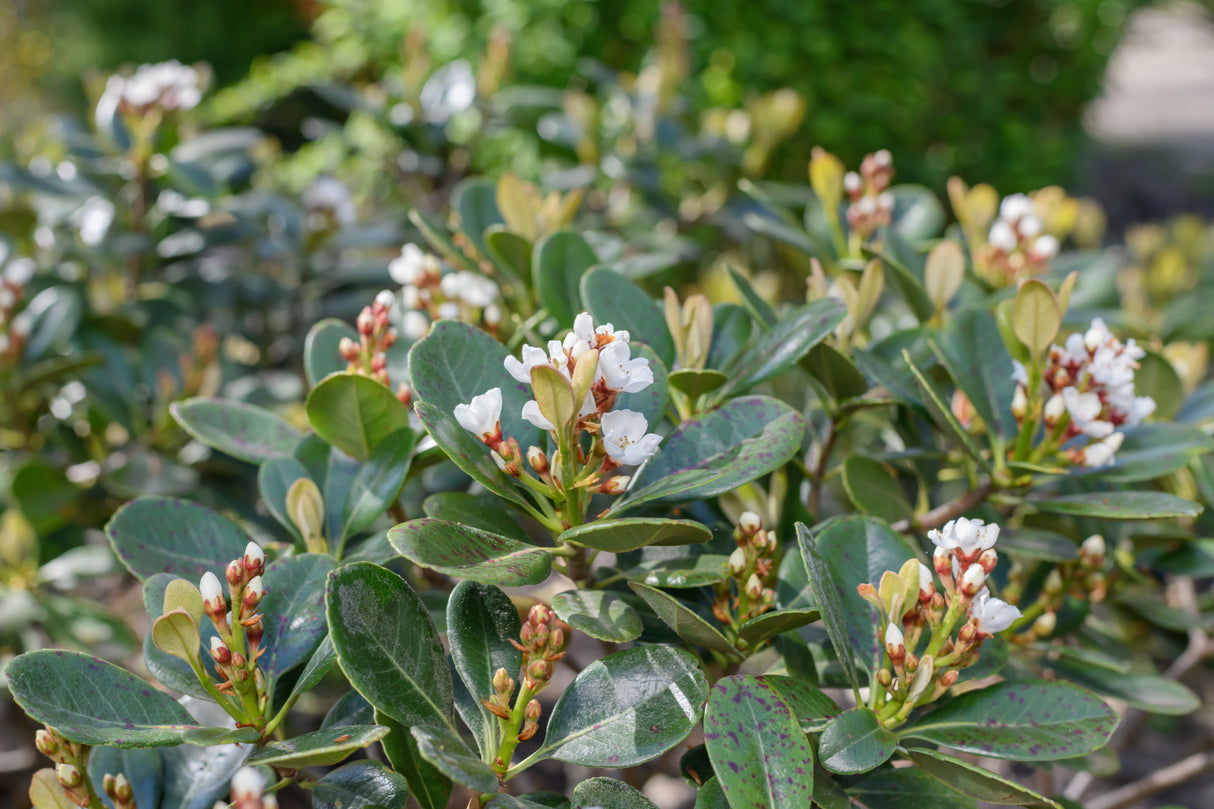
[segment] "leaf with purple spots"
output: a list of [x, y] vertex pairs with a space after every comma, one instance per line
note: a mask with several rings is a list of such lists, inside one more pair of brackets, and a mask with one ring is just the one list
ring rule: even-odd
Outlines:
[[939, 751], [922, 748], [911, 748], [907, 753], [921, 770], [959, 792], [987, 803], [1022, 806], [1026, 809], [1060, 809], [1060, 805], [1054, 801], [974, 764]]
[[759, 678], [748, 675], [735, 675], [720, 680], [712, 687], [704, 717], [705, 745], [731, 809], [775, 809], [810, 805], [813, 793], [814, 756], [806, 737], [779, 691]]
[[503, 586], [516, 586], [538, 584], [547, 578], [551, 570], [551, 557], [547, 549], [459, 524], [424, 517], [389, 529], [388, 538], [400, 554], [416, 564], [462, 579]]
[[657, 809], [656, 805], [637, 790], [622, 781], [604, 777], [595, 777], [581, 782], [575, 787], [573, 797], [573, 809]]
[[971, 798], [958, 793], [923, 772], [912, 767], [883, 769], [868, 775], [858, 782], [848, 787], [847, 792], [853, 803], [866, 809], [975, 809], [975, 801]]
[[1096, 695], [1075, 685], [1057, 682], [1003, 682], [985, 689], [966, 693], [932, 712], [898, 735], [902, 738], [918, 738], [963, 751], [996, 758], [1026, 761], [1044, 761], [1083, 756], [1104, 746], [1120, 721], [1118, 715]]
[[713, 776], [699, 789], [693, 809], [730, 809], [719, 778]]
[[267, 410], [241, 401], [202, 397], [198, 397], [171, 404], [170, 411], [180, 426], [198, 441], [231, 456], [250, 463], [259, 464], [272, 458], [292, 455], [303, 434], [279, 416]]
[[321, 554], [303, 554], [277, 560], [267, 567], [263, 580], [267, 591], [261, 605], [265, 633], [261, 645], [263, 651], [259, 662], [272, 686], [280, 675], [309, 659], [327, 633], [325, 618], [325, 587], [328, 574], [337, 565], [331, 557]]
[[823, 767], [832, 772], [842, 774], [856, 774], [873, 770], [891, 757], [897, 745], [897, 735], [881, 726], [876, 714], [866, 707], [858, 707], [843, 712], [830, 723], [822, 733], [819, 744], [819, 755]]
[[249, 537], [238, 525], [222, 515], [201, 504], [173, 498], [145, 497], [128, 502], [117, 511], [106, 526], [105, 531], [118, 557], [129, 570], [140, 579], [164, 572], [196, 581], [207, 571], [220, 575], [230, 561], [243, 555]]

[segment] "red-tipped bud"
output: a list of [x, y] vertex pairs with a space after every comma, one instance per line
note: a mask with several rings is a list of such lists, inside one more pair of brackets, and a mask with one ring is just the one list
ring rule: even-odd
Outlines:
[[250, 577], [259, 576], [264, 573], [265, 567], [265, 556], [264, 552], [260, 546], [254, 542], [250, 541], [247, 545], [242, 560], [243, 566], [246, 572]]
[[264, 634], [264, 627], [262, 619], [260, 615], [256, 615], [250, 620], [244, 624], [246, 636], [251, 649], [258, 646]]
[[45, 756], [54, 758], [61, 748], [53, 735], [43, 728], [36, 732], [35, 739], [37, 749]]
[[221, 665], [226, 665], [230, 663], [232, 659], [230, 650], [224, 642], [218, 637], [212, 636], [210, 642], [210, 652], [214, 660]]
[[547, 473], [549, 469], [549, 463], [546, 455], [538, 446], [530, 446], [526, 455], [528, 462], [534, 471], [541, 476]]
[[757, 602], [761, 600], [763, 591], [763, 586], [756, 574], [752, 573], [747, 580], [745, 587], [745, 591], [748, 598], [753, 602]]
[[367, 336], [371, 336], [375, 328], [374, 317], [370, 307], [364, 307], [357, 319], [356, 324], [358, 332], [362, 335]]
[[939, 677], [939, 684], [946, 688], [951, 687], [956, 684], [959, 678], [959, 673], [956, 669], [951, 669]]
[[900, 663], [906, 656], [906, 651], [904, 637], [901, 631], [895, 624], [891, 623], [887, 627], [884, 637], [885, 645], [885, 649], [892, 662], [896, 664]]
[[600, 491], [606, 494], [613, 495], [619, 495], [626, 492], [631, 481], [631, 476], [625, 475], [618, 475], [608, 478], [600, 487]]
[[989, 575], [993, 570], [997, 564], [998, 560], [998, 555], [994, 548], [988, 548], [981, 553], [978, 558], [977, 564], [981, 566], [985, 574]]
[[56, 767], [56, 774], [59, 781], [62, 786], [69, 789], [80, 786], [83, 782], [83, 777], [79, 770], [75, 765], [68, 763], [59, 763]]
[[889, 669], [882, 669], [877, 676], [878, 683], [883, 687], [887, 689], [891, 687], [893, 680], [892, 674]]
[[253, 577], [245, 587], [242, 596], [242, 602], [246, 613], [256, 610], [266, 592], [261, 575]]
[[746, 567], [746, 555], [744, 549], [740, 547], [734, 550], [728, 558], [728, 567], [730, 575], [736, 579], [740, 579], [745, 575]]
[[762, 523], [760, 517], [755, 513], [751, 511], [746, 511], [740, 516], [738, 526], [746, 535], [753, 535], [762, 529]]
[[339, 352], [342, 358], [349, 362], [355, 362], [359, 359], [360, 347], [355, 341], [348, 337], [343, 337], [339, 343]]
[[527, 666], [527, 675], [529, 679], [536, 683], [546, 683], [552, 676], [554, 669], [554, 663], [543, 659], [533, 661]]
[[540, 602], [531, 607], [528, 617], [528, 621], [535, 626], [539, 626], [548, 623], [551, 619], [551, 614], [548, 607]]
[[533, 722], [538, 721], [541, 715], [541, 703], [536, 699], [531, 699], [528, 703], [525, 709], [524, 715], [526, 719]]
[[218, 578], [212, 573], [208, 571], [201, 577], [199, 589], [203, 599], [204, 609], [208, 615], [214, 618], [221, 616], [226, 612], [226, 602]]
[[492, 687], [496, 693], [508, 695], [513, 693], [515, 682], [510, 676], [508, 671], [503, 667], [497, 669], [493, 676]]
[[984, 585], [986, 573], [981, 564], [972, 564], [965, 570], [960, 583], [961, 594], [973, 598]]
[[243, 566], [240, 560], [234, 560], [227, 565], [225, 572], [225, 577], [229, 585], [234, 588], [239, 587], [245, 579], [245, 575]]

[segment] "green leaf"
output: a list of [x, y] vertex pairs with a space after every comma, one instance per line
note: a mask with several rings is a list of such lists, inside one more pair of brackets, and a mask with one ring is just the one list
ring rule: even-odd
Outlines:
[[1134, 375], [1134, 385], [1137, 396], [1151, 396], [1158, 406], [1153, 418], [1160, 420], [1171, 420], [1180, 409], [1185, 397], [1184, 385], [1171, 361], [1156, 351], [1146, 349], [1145, 354], [1138, 362], [1139, 366]]
[[1116, 713], [1091, 692], [1074, 685], [1056, 682], [1003, 682], [981, 690], [968, 692], [932, 712], [899, 735], [904, 738], [919, 738], [963, 751], [996, 758], [1026, 761], [1048, 761], [1085, 755], [1104, 746], [1120, 721]]
[[867, 515], [877, 517], [888, 522], [893, 522], [911, 516], [912, 509], [895, 475], [881, 462], [859, 455], [850, 455], [845, 459], [842, 469], [843, 484], [849, 498], [859, 511]]
[[501, 508], [497, 498], [486, 495], [475, 495], [463, 492], [438, 492], [427, 497], [423, 503], [423, 510], [427, 517], [455, 523], [524, 542], [528, 540], [527, 534], [507, 510]]
[[263, 579], [267, 591], [261, 604], [265, 634], [261, 643], [262, 653], [259, 662], [271, 684], [285, 672], [309, 660], [327, 634], [325, 615], [325, 587], [328, 575], [337, 563], [327, 555], [310, 553], [276, 560], [267, 567]]
[[668, 385], [684, 394], [694, 403], [702, 396], [720, 388], [728, 381], [728, 377], [719, 371], [708, 369], [682, 369], [668, 373]]
[[170, 404], [170, 411], [180, 426], [197, 440], [228, 455], [250, 463], [259, 464], [271, 458], [291, 455], [302, 434], [280, 417], [262, 408], [242, 402], [215, 398], [198, 397]]
[[501, 224], [488, 227], [485, 233], [485, 241], [491, 258], [495, 259], [498, 264], [507, 268], [509, 274], [518, 279], [530, 280], [532, 273], [531, 263], [532, 257], [532, 243], [524, 237], [505, 229]]
[[[286, 701], [292, 703], [301, 695], [309, 691], [320, 683], [331, 669], [336, 660], [336, 653], [332, 645], [331, 639], [326, 635], [307, 662], [292, 687]], [[353, 693], [357, 696], [357, 692], [346, 692]]]
[[795, 523], [800, 554], [807, 572], [809, 588], [821, 614], [826, 631], [846, 676], [854, 691], [858, 693], [859, 683], [852, 654], [852, 649], [839, 588], [823, 559], [818, 546], [803, 523]]
[[634, 392], [623, 392], [618, 395], [614, 409], [619, 410], [626, 409], [641, 413], [649, 425], [656, 426], [664, 418], [668, 402], [669, 387], [667, 366], [650, 347], [644, 344], [635, 344], [631, 347], [631, 357], [648, 359], [654, 382], [642, 390]]
[[207, 571], [221, 575], [231, 560], [242, 557], [249, 538], [239, 526], [227, 518], [200, 504], [174, 498], [144, 497], [131, 501], [119, 508], [106, 526], [106, 533], [118, 557], [129, 570], [140, 579], [164, 572], [196, 581]]
[[29, 799], [33, 809], [74, 809], [78, 806], [67, 794], [64, 788], [60, 783], [55, 769], [49, 767], [37, 771], [32, 775], [28, 793]]
[[1062, 496], [1046, 499], [1028, 501], [1039, 511], [1093, 518], [1120, 520], [1131, 520], [1194, 516], [1200, 514], [1203, 509], [1201, 505], [1163, 492], [1151, 491], [1106, 491]]
[[412, 727], [411, 731], [422, 757], [449, 778], [478, 792], [495, 792], [499, 785], [498, 778], [490, 766], [479, 758], [457, 737], [448, 732], [440, 731], [425, 727]]
[[820, 342], [812, 348], [800, 362], [801, 366], [825, 386], [831, 397], [838, 401], [861, 396], [869, 390], [868, 381], [852, 359], [825, 342]]
[[302, 540], [299, 530], [289, 515], [286, 505], [286, 495], [293, 483], [300, 478], [310, 478], [307, 469], [295, 457], [281, 457], [271, 459], [263, 463], [258, 470], [258, 489], [262, 500], [276, 520], [298, 541]]
[[847, 789], [847, 794], [856, 802], [867, 809], [976, 809], [974, 800], [960, 794], [939, 782], [929, 775], [914, 768], [883, 769], [867, 776]]
[[624, 643], [634, 640], [640, 636], [643, 630], [641, 618], [632, 607], [620, 597], [609, 592], [589, 590], [569, 590], [554, 595], [551, 600], [551, 606], [557, 617], [577, 631], [603, 641], [614, 643]]
[[1021, 283], [1017, 292], [1012, 313], [1012, 325], [1015, 335], [1034, 357], [1040, 356], [1049, 348], [1061, 327], [1062, 313], [1057, 298], [1052, 290], [1044, 282], [1037, 279], [1029, 279]]
[[937, 353], [948, 368], [951, 376], [973, 405], [978, 416], [991, 432], [1006, 439], [1018, 434], [1019, 426], [1011, 414], [1011, 404], [1015, 389], [1015, 382], [1012, 376], [1012, 359], [999, 335], [998, 327], [992, 315], [984, 309], [965, 309], [952, 316]]
[[771, 638], [814, 622], [820, 619], [819, 610], [776, 610], [758, 616], [747, 621], [740, 626], [738, 632], [739, 639], [746, 642], [751, 649]]
[[246, 764], [282, 767], [294, 769], [313, 766], [331, 766], [345, 759], [354, 752], [383, 738], [388, 733], [389, 728], [377, 725], [363, 726], [347, 726], [326, 729], [304, 734], [282, 741], [273, 741], [254, 753], [247, 759]]
[[[522, 653], [509, 642], [519, 639], [522, 622], [517, 609], [507, 595], [492, 585], [461, 581], [452, 592], [447, 603], [447, 632], [454, 668], [472, 698], [483, 729], [487, 730], [486, 738], [496, 738], [497, 722], [480, 701], [493, 693], [493, 677], [498, 668], [505, 668], [512, 678], [517, 677], [522, 664]], [[463, 717], [471, 727], [469, 717]]]
[[454, 731], [452, 684], [443, 647], [423, 602], [399, 575], [371, 563], [354, 563], [332, 571], [326, 596], [327, 616], [331, 637], [342, 669], [351, 683], [373, 706], [407, 726], [420, 725], [446, 727]]
[[505, 224], [497, 205], [497, 186], [491, 179], [469, 178], [460, 182], [452, 194], [451, 209], [459, 215], [459, 229], [468, 239], [482, 256], [489, 256], [484, 236], [487, 230], [496, 225]]
[[316, 783], [312, 791], [312, 809], [362, 809], [366, 807], [403, 807], [409, 796], [408, 786], [404, 777], [378, 762], [368, 761], [355, 761], [342, 766], [326, 775]]
[[806, 737], [778, 691], [759, 678], [748, 675], [734, 675], [720, 680], [712, 686], [704, 716], [705, 745], [730, 807], [739, 808], [774, 809], [778, 807], [810, 806], [813, 792], [814, 755]]
[[415, 404], [415, 410], [432, 438], [453, 463], [489, 491], [508, 501], [521, 505], [525, 502], [516, 490], [513, 481], [496, 466], [487, 447], [457, 423], [452, 416], [427, 402], [421, 401]]
[[304, 346], [304, 367], [308, 384], [313, 387], [330, 374], [343, 371], [347, 368], [348, 362], [341, 356], [339, 348], [342, 339], [347, 338], [356, 343], [360, 340], [356, 330], [345, 322], [335, 318], [325, 318], [314, 324], [308, 332]]
[[719, 778], [714, 776], [704, 783], [697, 793], [694, 809], [730, 809]]
[[1113, 671], [1102, 666], [1087, 664], [1082, 661], [1073, 660], [1045, 661], [1045, 665], [1059, 675], [1061, 679], [1092, 690], [1098, 694], [1121, 700], [1147, 712], [1165, 715], [1183, 715], [1191, 713], [1201, 707], [1202, 702], [1199, 696], [1191, 689], [1179, 682], [1156, 675]]
[[369, 377], [354, 373], [339, 373], [328, 376], [313, 388], [306, 399], [306, 410], [309, 420], [317, 434], [326, 441], [356, 459], [366, 461], [375, 447], [391, 433], [409, 426], [408, 409], [387, 387]]
[[923, 400], [934, 421], [943, 429], [973, 458], [986, 470], [990, 470], [990, 463], [969, 434], [959, 423], [937, 388], [913, 362], [908, 352], [904, 351], [903, 358], [914, 377], [919, 390], [923, 393]]
[[832, 699], [815, 686], [798, 678], [784, 675], [765, 675], [759, 678], [775, 688], [803, 728], [807, 725], [820, 723], [824, 719], [832, 719], [843, 711]]
[[18, 704], [33, 720], [53, 727], [70, 740], [92, 745], [108, 745], [119, 748], [174, 745], [182, 743], [210, 744], [209, 738], [213, 731], [228, 733], [224, 729], [202, 727], [175, 700], [129, 672], [93, 656], [78, 651], [40, 650], [19, 655], [10, 662], [5, 671], [10, 691]]
[[1029, 528], [1005, 529], [999, 533], [999, 548], [1001, 552], [1005, 550], [1014, 556], [1020, 556], [1054, 562], [1066, 562], [1075, 560], [1078, 556], [1077, 549], [1074, 541], [1064, 536], [1052, 532]]
[[587, 270], [598, 262], [595, 252], [581, 235], [572, 231], [559, 231], [549, 235], [535, 245], [532, 262], [533, 285], [542, 304], [562, 328], [572, 328], [574, 317], [581, 311], [580, 280]]
[[647, 603], [662, 621], [686, 641], [724, 654], [734, 658], [742, 658], [741, 654], [719, 630], [677, 599], [655, 588], [633, 581], [628, 586]]
[[[479, 448], [479, 452], [489, 464], [488, 449], [469, 433], [454, 422], [453, 413], [457, 405], [471, 402], [472, 398], [496, 387], [501, 389], [503, 402], [501, 424], [504, 437], [514, 437], [525, 453], [527, 447], [540, 444], [539, 430], [521, 417], [522, 406], [531, 398], [531, 385], [518, 382], [505, 370], [504, 361], [509, 354], [505, 347], [484, 331], [465, 323], [444, 320], [435, 323], [428, 335], [413, 346], [409, 353], [411, 384], [417, 399], [438, 409], [465, 436]], [[440, 444], [447, 452], [447, 444], [440, 440]]]
[[621, 781], [604, 777], [595, 777], [582, 782], [575, 787], [573, 795], [573, 809], [657, 809], [656, 805], [646, 798], [642, 793]]
[[939, 751], [922, 748], [911, 748], [906, 752], [920, 769], [960, 793], [987, 803], [1022, 806], [1028, 809], [1061, 809], [1059, 804], [1037, 793], [974, 764]]
[[1099, 477], [1102, 482], [1127, 483], [1156, 479], [1172, 473], [1186, 466], [1197, 456], [1214, 451], [1214, 439], [1195, 426], [1176, 423], [1150, 423], [1123, 430], [1124, 440], [1117, 453], [1113, 464], [1091, 469], [1072, 470], [1071, 474]]
[[625, 518], [604, 520], [573, 527], [563, 532], [558, 538], [559, 543], [570, 542], [603, 551], [618, 553], [635, 550], [650, 545], [682, 545], [707, 542], [712, 539], [712, 532], [700, 523], [689, 520], [673, 520], [646, 518]]
[[430, 219], [417, 209], [409, 209], [408, 214], [409, 219], [418, 229], [432, 248], [453, 266], [463, 270], [476, 272], [480, 269], [460, 248], [455, 245], [442, 226]]
[[862, 249], [867, 258], [879, 258], [885, 271], [885, 278], [890, 287], [896, 290], [910, 308], [917, 319], [921, 322], [926, 322], [934, 315], [935, 308], [926, 291], [922, 276], [917, 274], [892, 255], [892, 243], [890, 249], [884, 252], [875, 250], [867, 246]]
[[777, 321], [776, 314], [771, 308], [754, 289], [748, 279], [732, 266], [726, 265], [731, 280], [738, 293], [744, 307], [764, 332], [770, 329]]
[[814, 346], [831, 333], [847, 314], [846, 304], [835, 298], [827, 298], [799, 307], [777, 322], [771, 330], [760, 335], [725, 370], [729, 379], [714, 395], [719, 399], [743, 391], [780, 374], [792, 367]]
[[727, 556], [718, 554], [703, 554], [688, 558], [664, 559], [644, 564], [628, 571], [627, 574], [631, 579], [651, 586], [672, 589], [695, 588], [724, 581], [727, 577]]
[[820, 737], [819, 754], [823, 767], [832, 772], [843, 774], [863, 773], [874, 769], [889, 759], [895, 750], [898, 740], [896, 734], [881, 726], [875, 712], [865, 707], [858, 707], [842, 712], [826, 728]]
[[[768, 397], [752, 396], [732, 400], [699, 418], [687, 419], [666, 439], [657, 454], [651, 458], [639, 476], [637, 489], [687, 470], [720, 470], [724, 473], [717, 478], [664, 498], [669, 503], [702, 500], [734, 489], [778, 468], [792, 458], [800, 447], [804, 428], [800, 415], [786, 405]], [[638, 490], [629, 499], [640, 499]]]
[[392, 767], [406, 779], [414, 799], [422, 809], [446, 809], [452, 792], [452, 780], [421, 756], [417, 741], [409, 729], [379, 711], [373, 711], [375, 723], [389, 727], [391, 732], [380, 741], [385, 756]]
[[545, 741], [535, 758], [549, 758], [590, 767], [628, 768], [652, 759], [679, 744], [697, 724], [709, 686], [694, 657], [686, 652], [666, 646], [648, 646], [625, 650], [594, 661], [581, 671], [555, 704], [548, 722]]
[[361, 466], [353, 481], [343, 509], [343, 521], [339, 542], [344, 545], [346, 538], [370, 527], [397, 499], [404, 484], [412, 459], [418, 436], [410, 429], [404, 428], [389, 434], [373, 448], [369, 457]]
[[892, 228], [902, 238], [913, 243], [931, 239], [939, 235], [946, 222], [946, 216], [937, 194], [930, 189], [920, 185], [905, 184], [894, 186], [890, 190], [895, 199], [892, 217]]
[[388, 531], [390, 543], [404, 556], [419, 565], [460, 578], [488, 584], [515, 586], [542, 583], [551, 571], [551, 556], [546, 549], [458, 524], [423, 517], [397, 526]]
[[629, 331], [631, 338], [650, 347], [667, 367], [675, 362], [675, 347], [667, 325], [662, 307], [638, 285], [611, 269], [600, 267], [589, 270], [580, 280], [581, 300], [585, 309], [589, 311], [598, 325], [610, 322], [615, 328]]

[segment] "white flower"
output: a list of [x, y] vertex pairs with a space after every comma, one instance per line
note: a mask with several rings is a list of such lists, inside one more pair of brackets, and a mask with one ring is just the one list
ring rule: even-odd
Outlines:
[[494, 302], [498, 296], [498, 289], [496, 284], [487, 278], [467, 271], [463, 271], [454, 276], [458, 279], [457, 296], [472, 307], [485, 308]]
[[231, 782], [231, 796], [235, 802], [259, 798], [264, 788], [264, 780], [256, 768], [249, 766], [240, 768], [233, 776]]
[[1111, 433], [1114, 429], [1112, 423], [1098, 419], [1104, 406], [1098, 394], [1094, 392], [1081, 393], [1073, 386], [1062, 389], [1062, 400], [1074, 426], [1082, 432], [1094, 438], [1103, 438]]
[[411, 310], [404, 313], [401, 323], [402, 331], [407, 339], [414, 341], [418, 340], [425, 336], [428, 332], [430, 327], [430, 323], [426, 315], [419, 311]]
[[1037, 238], [1033, 243], [1032, 252], [1038, 257], [1042, 259], [1047, 259], [1051, 258], [1057, 254], [1059, 249], [1059, 243], [1057, 238], [1049, 234], [1045, 234]]
[[919, 564], [919, 587], [921, 592], [926, 592], [932, 589], [934, 585], [933, 572], [931, 568], [921, 562]]
[[439, 305], [437, 313], [440, 319], [450, 319], [454, 320], [459, 318], [459, 309], [458, 304], [448, 301]]
[[396, 299], [394, 294], [388, 290], [381, 290], [375, 297], [375, 302], [385, 308], [391, 308], [395, 302]]
[[608, 455], [618, 464], [627, 465], [637, 465], [648, 459], [657, 449], [662, 439], [658, 434], [646, 433], [648, 425], [643, 414], [627, 409], [605, 413], [601, 419], [604, 445]]
[[531, 370], [537, 366], [549, 364], [550, 360], [548, 353], [537, 347], [526, 345], [522, 347], [522, 360], [509, 355], [504, 361], [504, 367], [511, 376], [520, 383], [531, 384]]
[[1086, 538], [1081, 546], [1081, 554], [1092, 557], [1103, 557], [1106, 551], [1105, 539], [1101, 535], [1097, 534]]
[[1000, 219], [993, 224], [988, 235], [988, 241], [990, 245], [1006, 253], [1014, 251], [1018, 242], [1016, 235], [1010, 224], [1004, 220]]
[[1026, 194], [1013, 194], [1003, 199], [1000, 205], [999, 217], [1006, 220], [1017, 221], [1034, 214], [1035, 208], [1033, 201]]
[[760, 530], [762, 526], [761, 519], [754, 511], [744, 511], [739, 518], [739, 526], [745, 531], [749, 533], [755, 533]]
[[592, 316], [587, 312], [581, 312], [575, 318], [572, 333], [576, 339], [584, 340], [588, 343], [594, 340], [595, 332], [595, 328]]
[[495, 437], [499, 427], [502, 404], [502, 392], [498, 386], [484, 393], [474, 397], [470, 404], [459, 404], [454, 409], [454, 416], [462, 427], [483, 439]]
[[1083, 465], [1090, 467], [1098, 467], [1113, 463], [1115, 459], [1115, 453], [1120, 447], [1124, 437], [1123, 433], [1115, 432], [1094, 443], [1088, 445], [1083, 451]]
[[641, 391], [653, 383], [654, 379], [652, 371], [649, 366], [649, 360], [645, 358], [631, 358], [629, 344], [618, 341], [612, 341], [599, 352], [598, 368], [607, 387], [611, 390], [631, 393]]
[[539, 429], [547, 431], [551, 431], [555, 430], [555, 426], [548, 418], [544, 416], [538, 404], [535, 400], [529, 400], [522, 408], [521, 414], [524, 419]]
[[853, 171], [849, 171], [844, 175], [843, 184], [845, 192], [849, 194], [858, 193], [863, 190], [863, 180], [857, 172]]
[[1006, 630], [1021, 616], [1021, 612], [1015, 607], [999, 599], [991, 597], [988, 588], [983, 587], [976, 595], [970, 606], [969, 616], [978, 620], [978, 629], [980, 633], [993, 634]]
[[1000, 530], [997, 524], [986, 524], [980, 519], [957, 518], [946, 523], [941, 531], [934, 529], [928, 532], [928, 536], [937, 546], [950, 551], [959, 550], [964, 556], [972, 556], [995, 545]]
[[400, 255], [391, 261], [388, 268], [390, 276], [394, 281], [402, 286], [416, 284], [422, 274], [423, 262], [426, 254], [414, 243], [407, 243], [402, 247]]
[[1017, 224], [1017, 229], [1022, 237], [1031, 239], [1040, 233], [1041, 225], [1040, 220], [1035, 216], [1030, 215], [1022, 218]]

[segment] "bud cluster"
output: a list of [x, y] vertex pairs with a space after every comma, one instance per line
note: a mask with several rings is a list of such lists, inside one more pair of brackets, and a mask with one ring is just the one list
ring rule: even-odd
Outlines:
[[[358, 342], [344, 336], [339, 343], [339, 353], [348, 364], [347, 371], [367, 376], [391, 389], [391, 383], [387, 369], [387, 352], [397, 341], [397, 330], [390, 325], [390, 313], [394, 298], [387, 290], [379, 292], [372, 304], [363, 308], [357, 318], [356, 326], [359, 337]], [[406, 406], [411, 398], [411, 392], [405, 383], [401, 381], [396, 392], [397, 396]]]
[[392, 280], [401, 285], [399, 296], [405, 310], [400, 323], [406, 339], [418, 340], [427, 334], [433, 321], [440, 319], [452, 319], [482, 325], [490, 334], [495, 334], [502, 318], [502, 312], [499, 304], [500, 292], [497, 284], [489, 278], [470, 271], [444, 271], [444, 266], [437, 256], [425, 252], [415, 244], [409, 243], [402, 247], [400, 255], [391, 261], [388, 269]]
[[1023, 193], [1003, 198], [999, 208], [999, 215], [991, 225], [986, 244], [978, 250], [977, 261], [987, 274], [1005, 283], [1039, 274], [1046, 270], [1059, 248], [1058, 237], [1043, 231], [1042, 219], [1038, 216], [1035, 201]]
[[[81, 807], [89, 807], [93, 798], [93, 788], [87, 773], [86, 765], [88, 752], [87, 746], [69, 740], [48, 725], [41, 730], [37, 731], [35, 737], [35, 745], [40, 752], [55, 762], [55, 774], [67, 797], [75, 804]], [[123, 795], [127, 797], [127, 804], [116, 804], [119, 809], [128, 809], [134, 806], [134, 801], [125, 777], [118, 775], [125, 787]], [[106, 776], [107, 781], [115, 776]]]
[[[1026, 607], [1026, 614], [1036, 616], [1028, 631], [1012, 638], [1014, 642], [1023, 644], [1047, 637], [1053, 633], [1056, 625], [1056, 614], [1067, 596], [1095, 604], [1105, 599], [1108, 592], [1108, 582], [1103, 570], [1106, 547], [1103, 536], [1093, 534], [1082, 542], [1076, 560], [1055, 565], [1045, 577], [1033, 603]], [[1013, 565], [1003, 594], [1010, 601], [1019, 602], [1033, 570], [1020, 565]]]
[[[1062, 346], [1052, 345], [1047, 353], [1039, 395], [1045, 398], [1043, 417], [1046, 429], [1045, 443], [1037, 450], [1038, 456], [1058, 452], [1072, 463], [1093, 467], [1112, 463], [1124, 437], [1116, 428], [1137, 425], [1154, 412], [1156, 404], [1151, 397], [1135, 395], [1134, 374], [1145, 351], [1131, 339], [1122, 344], [1099, 318], [1095, 318], [1086, 332], [1072, 334]], [[1018, 382], [1011, 409], [1015, 417], [1022, 422], [1029, 407], [1029, 374], [1023, 365], [1014, 362], [1014, 378]]]
[[763, 529], [760, 517], [752, 511], [742, 513], [733, 534], [737, 547], [730, 556], [727, 563], [729, 578], [715, 585], [715, 597], [712, 609], [718, 621], [736, 630], [747, 621], [764, 613], [772, 607], [775, 595], [771, 586], [774, 582], [774, 568], [778, 546], [774, 533]]
[[862, 160], [859, 172], [852, 171], [845, 174], [843, 180], [844, 191], [850, 201], [846, 214], [846, 220], [851, 231], [864, 241], [880, 226], [890, 224], [895, 201], [893, 194], [888, 190], [894, 174], [892, 156], [888, 150], [883, 149], [867, 155]]
[[[999, 534], [999, 526], [960, 517], [927, 534], [936, 546], [932, 564], [942, 586], [938, 591], [932, 569], [915, 560], [908, 561], [898, 572], [886, 571], [877, 587], [868, 582], [857, 587], [859, 594], [878, 610], [886, 662], [878, 674], [870, 705], [888, 727], [903, 723], [913, 707], [934, 701], [958, 681], [960, 670], [977, 662], [983, 640], [1011, 627], [1021, 614], [1017, 608], [991, 595], [985, 581], [999, 561], [994, 546]], [[921, 655], [915, 654], [922, 641], [927, 643]]]

